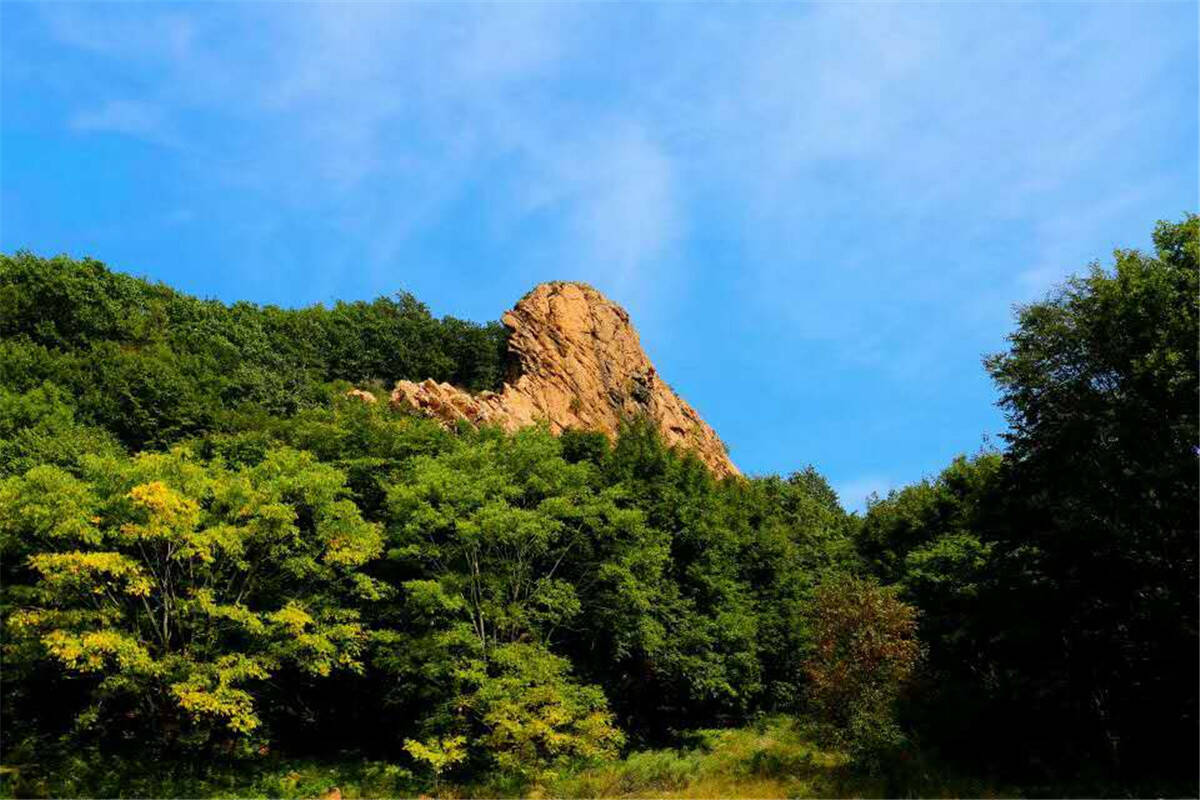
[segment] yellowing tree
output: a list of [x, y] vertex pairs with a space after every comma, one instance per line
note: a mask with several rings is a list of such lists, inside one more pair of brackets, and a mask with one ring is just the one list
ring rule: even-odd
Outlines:
[[81, 725], [124, 724], [169, 740], [197, 744], [240, 741], [245, 745], [262, 724], [255, 699], [260, 688], [283, 668], [322, 677], [338, 669], [360, 671], [366, 632], [347, 599], [378, 597], [385, 589], [358, 570], [382, 550], [380, 530], [364, 520], [346, 495], [344, 474], [300, 451], [277, 449], [256, 466], [231, 471], [219, 462], [202, 462], [185, 449], [134, 457], [84, 457], [80, 475], [44, 465], [0, 483], [0, 545], [6, 558], [23, 558], [29, 580], [6, 611], [6, 655], [46, 662], [89, 683], [91, 703], [80, 716]]

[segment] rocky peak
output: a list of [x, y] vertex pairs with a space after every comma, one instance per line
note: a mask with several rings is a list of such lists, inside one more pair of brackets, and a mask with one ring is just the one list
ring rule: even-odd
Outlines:
[[598, 430], [615, 437], [622, 419], [644, 414], [656, 422], [667, 445], [693, 451], [719, 477], [739, 474], [714, 431], [660, 378], [644, 352], [627, 312], [591, 287], [581, 283], [554, 282], [538, 285], [501, 318], [510, 333], [508, 348], [513, 365], [502, 391], [470, 394], [445, 383], [399, 381], [391, 397], [392, 406], [414, 408], [450, 425], [461, 419], [474, 424], [497, 424], [510, 431], [544, 419], [555, 434], [569, 428]]

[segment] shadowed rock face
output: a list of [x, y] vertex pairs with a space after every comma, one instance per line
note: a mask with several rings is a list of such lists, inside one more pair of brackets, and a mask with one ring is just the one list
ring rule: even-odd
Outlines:
[[545, 420], [556, 435], [566, 429], [598, 430], [615, 437], [623, 418], [645, 414], [657, 423], [666, 444], [694, 452], [719, 477], [739, 474], [716, 434], [683, 399], [661, 380], [644, 352], [626, 311], [585, 284], [556, 282], [538, 285], [501, 318], [510, 331], [509, 351], [514, 367], [501, 392], [467, 393], [446, 383], [398, 381], [391, 397], [392, 406], [414, 408], [450, 425], [462, 419], [473, 424], [496, 424], [510, 431]]

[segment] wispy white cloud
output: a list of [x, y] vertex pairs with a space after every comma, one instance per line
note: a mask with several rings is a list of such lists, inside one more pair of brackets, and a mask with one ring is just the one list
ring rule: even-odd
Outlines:
[[577, 258], [600, 267], [610, 281], [623, 286], [648, 277], [637, 273], [655, 262], [681, 234], [682, 221], [673, 162], [660, 144], [654, 142], [642, 126], [623, 120], [604, 122], [593, 134], [579, 140], [530, 146], [525, 154], [532, 164], [532, 183], [519, 189], [523, 199], [522, 208], [530, 213], [557, 211], [567, 219], [566, 237]]
[[77, 112], [70, 120], [70, 128], [83, 132], [108, 132], [128, 135], [157, 144], [174, 144], [178, 142], [177, 137], [169, 132], [163, 109], [155, 105], [141, 101], [121, 100], [108, 100], [98, 107]]
[[178, 60], [188, 57], [196, 38], [196, 26], [194, 18], [181, 8], [161, 10], [154, 14], [136, 13], [98, 13], [93, 9], [86, 13], [68, 4], [52, 4], [43, 9], [43, 15], [52, 35], [61, 42], [83, 50], [118, 59], [135, 59], [145, 61]]
[[1122, 191], [1098, 198], [1087, 207], [1076, 209], [1073, 213], [1038, 222], [1035, 228], [1036, 260], [1018, 274], [1020, 294], [1018, 300], [1038, 299], [1071, 273], [1083, 271], [1085, 260], [1105, 261], [1110, 253], [1104, 251], [1088, 253], [1088, 248], [1095, 248], [1099, 242], [1107, 251], [1120, 246], [1129, 246], [1116, 235], [1106, 232], [1120, 230], [1119, 223], [1145, 204], [1160, 181], [1150, 177], [1144, 184], [1128, 187]]
[[[444, 8], [364, 3], [351, 8], [316, 3], [259, 18], [273, 46], [260, 52], [246, 41], [227, 42], [215, 35], [212, 15], [201, 15], [172, 36], [179, 44], [155, 53], [170, 82], [151, 86], [141, 101], [111, 101], [99, 110], [79, 113], [72, 124], [79, 130], [105, 129], [157, 141], [169, 122], [160, 109], [222, 116], [231, 126], [221, 137], [235, 146], [215, 149], [212, 141], [196, 143], [197, 155], [232, 183], [270, 195], [284, 206], [325, 207], [328, 222], [358, 239], [370, 238], [369, 252], [378, 263], [389, 263], [413, 235], [437, 221], [483, 173], [497, 174], [513, 201], [489, 212], [516, 225], [521, 215], [536, 214], [557, 222], [542, 238], [559, 243], [556, 259], [623, 286], [679, 236], [681, 217], [671, 158], [644, 122], [615, 114], [599, 125], [588, 112], [547, 92], [570, 40], [559, 11], [547, 6]], [[102, 49], [124, 29], [107, 14], [56, 12], [55, 29], [68, 41]], [[100, 29], [94, 41], [86, 34], [93, 23]], [[140, 61], [148, 56], [118, 53]]]
[[[558, 257], [633, 289], [651, 267], [663, 270], [689, 232], [692, 208], [719, 192], [750, 260], [765, 265], [746, 277], [762, 286], [759, 301], [770, 313], [787, 315], [805, 334], [863, 345], [869, 332], [889, 339], [907, 311], [891, 311], [889, 291], [866, 292], [856, 313], [828, 314], [828, 287], [869, 266], [876, 288], [903, 282], [909, 295], [944, 302], [948, 284], [972, 280], [851, 247], [835, 266], [804, 263], [805, 236], [833, 232], [861, 213], [889, 219], [893, 243], [924, 234], [928, 220], [950, 204], [975, 203], [981, 219], [1022, 219], [1029, 207], [1069, 185], [1138, 122], [1125, 110], [1171, 54], [1139, 51], [1137, 70], [1100, 69], [1112, 27], [1082, 18], [1067, 30], [1033, 8], [828, 5], [753, 8], [736, 15], [706, 8], [629, 10], [535, 5], [317, 4], [253, 7], [237, 19], [228, 7], [145, 9], [50, 8], [46, 16], [60, 41], [156, 72], [164, 79], [144, 81], [145, 97], [106, 98], [72, 116], [76, 130], [108, 130], [163, 143], [178, 116], [199, 115], [228, 125], [218, 138], [193, 142], [208, 171], [292, 204], [323, 207], [332, 226], [372, 235], [372, 257], [385, 262], [453, 206], [483, 174], [503, 184], [503, 195], [489, 212], [496, 224], [513, 225], [532, 214], [550, 224], [537, 250], [557, 241]], [[660, 48], [646, 52], [620, 46], [630, 26]], [[1050, 268], [1038, 262], [1011, 282], [1016, 290]], [[593, 87], [600, 72], [623, 93], [609, 98]], [[799, 273], [806, 290], [781, 292]], [[1062, 81], [1045, 80], [1046, 67], [1063, 70]], [[1110, 98], [1110, 108], [1088, 107], [1099, 94]], [[1039, 225], [1064, 229], [1070, 225], [1041, 216]]]

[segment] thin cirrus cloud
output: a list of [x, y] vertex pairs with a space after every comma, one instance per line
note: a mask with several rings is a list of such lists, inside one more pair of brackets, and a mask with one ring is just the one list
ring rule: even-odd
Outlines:
[[178, 144], [177, 138], [168, 131], [164, 111], [160, 106], [139, 101], [119, 100], [110, 100], [97, 107], [81, 111], [71, 118], [70, 127], [74, 130], [84, 132], [109, 132], [127, 135], [162, 144]]
[[[211, 176], [257, 187], [284, 203], [323, 204], [336, 225], [353, 232], [390, 231], [371, 246], [372, 257], [384, 263], [402, 254], [405, 241], [451, 206], [480, 171], [505, 162], [506, 199], [493, 213], [500, 220], [550, 211], [559, 248], [633, 291], [639, 271], [671, 263], [693, 207], [715, 192], [735, 194], [740, 236], [750, 250], [786, 253], [796, 236], [866, 210], [894, 216], [902, 230], [951, 203], [974, 202], [982, 215], [1015, 217], [1079, 177], [1137, 122], [1126, 110], [1156, 76], [1171, 50], [1141, 48], [1137, 70], [1100, 69], [1113, 26], [1081, 16], [1073, 26], [1029, 8], [829, 5], [754, 8], [737, 15], [707, 8], [614, 10], [548, 5], [442, 7], [404, 4], [309, 4], [291, 7], [129, 9], [53, 7], [45, 15], [58, 41], [162, 77], [142, 82], [143, 97], [102, 97], [72, 114], [71, 125], [79, 131], [108, 131], [177, 147], [179, 119], [206, 120], [211, 136], [188, 143]], [[755, 275], [765, 304], [782, 302], [817, 337], [841, 337], [857, 316], [820, 314], [821, 292], [794, 299], [779, 295], [777, 269], [796, 270], [787, 259], [767, 259]], [[796, 203], [797, 186], [820, 189], [819, 203]], [[913, 291], [936, 292], [942, 277], [925, 275]], [[1048, 65], [1064, 70], [1064, 81], [1046, 81], [1037, 72]], [[832, 181], [822, 173], [842, 163], [851, 178]], [[908, 279], [906, 264], [894, 263], [889, 278]], [[1066, 247], [1060, 242], [1037, 260], [1047, 263]], [[636, 46], [638, 35], [650, 40], [647, 54]], [[1102, 93], [1109, 109], [1091, 107]]]
[[[640, 122], [615, 115], [596, 125], [588, 110], [544, 96], [538, 87], [562, 64], [563, 38], [560, 16], [549, 7], [479, 8], [466, 13], [428, 7], [366, 4], [347, 14], [338, 6], [312, 4], [281, 15], [259, 12], [255, 15], [279, 46], [262, 53], [251, 41], [222, 41], [209, 14], [155, 25], [156, 36], [166, 30], [173, 46], [148, 52], [138, 47], [143, 35], [104, 14], [57, 11], [54, 29], [70, 43], [89, 42], [90, 49], [111, 54], [115, 39], [133, 36], [114, 56], [159, 67], [166, 80], [137, 102], [106, 100], [73, 116], [76, 130], [109, 131], [164, 144], [171, 115], [217, 115], [228, 123], [236, 148], [215, 147], [212, 140], [196, 144], [194, 156], [213, 162], [213, 174], [302, 206], [323, 205], [334, 215], [331, 223], [370, 241], [372, 259], [387, 264], [401, 254], [406, 240], [446, 210], [478, 172], [497, 160], [508, 162], [509, 206], [495, 210], [500, 218], [551, 211], [572, 259], [602, 269], [608, 281], [629, 286], [638, 270], [661, 255], [676, 237], [680, 225], [671, 160]], [[93, 16], [102, 19], [94, 38], [86, 33]]]

